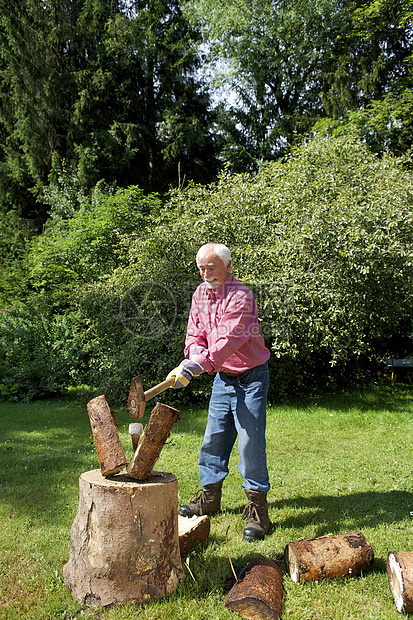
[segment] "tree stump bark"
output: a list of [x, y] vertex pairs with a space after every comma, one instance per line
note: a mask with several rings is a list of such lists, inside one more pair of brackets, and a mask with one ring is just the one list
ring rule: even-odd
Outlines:
[[81, 474], [79, 481], [79, 507], [70, 532], [71, 546], [69, 559], [63, 571], [65, 585], [81, 603], [96, 606], [104, 606], [129, 603], [144, 603], [151, 599], [163, 598], [173, 593], [184, 576], [180, 556], [178, 526], [178, 481], [174, 474], [155, 472], [142, 484], [121, 473], [109, 479], [102, 476], [98, 469]]
[[389, 584], [397, 610], [401, 613], [409, 614], [413, 612], [413, 551], [404, 551], [394, 552], [388, 553], [387, 564], [387, 572], [389, 580]]
[[235, 584], [226, 597], [225, 606], [236, 613], [241, 617], [251, 620], [277, 620], [281, 617], [283, 593], [283, 575], [281, 570], [276, 563], [266, 558], [261, 557], [249, 561], [243, 569], [242, 574], [239, 581]]
[[354, 576], [372, 568], [374, 561], [374, 553], [366, 538], [359, 532], [355, 532], [336, 536], [326, 536], [313, 539], [304, 539], [287, 545], [284, 552], [284, 557], [288, 572], [295, 583], [301, 583], [311, 580], [318, 580], [324, 578], [334, 578], [345, 575]]
[[93, 399], [87, 404], [87, 408], [93, 435], [101, 473], [105, 476], [109, 476], [118, 472], [127, 465], [127, 460], [117, 432], [117, 427], [115, 414], [111, 412], [104, 394]]
[[139, 480], [145, 480], [150, 474], [175, 423], [179, 421], [179, 411], [166, 405], [157, 402], [152, 412], [139, 444], [127, 468], [128, 474], [132, 477]]

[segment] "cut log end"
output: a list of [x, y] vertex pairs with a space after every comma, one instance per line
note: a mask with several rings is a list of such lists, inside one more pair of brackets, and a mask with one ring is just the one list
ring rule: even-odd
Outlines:
[[395, 605], [399, 613], [413, 613], [413, 551], [406, 551], [394, 552], [388, 553], [387, 564], [387, 572], [389, 581], [389, 585]]
[[192, 549], [197, 544], [207, 539], [210, 533], [210, 519], [208, 515], [196, 516], [189, 518], [178, 515], [179, 544], [181, 555], [186, 553]]

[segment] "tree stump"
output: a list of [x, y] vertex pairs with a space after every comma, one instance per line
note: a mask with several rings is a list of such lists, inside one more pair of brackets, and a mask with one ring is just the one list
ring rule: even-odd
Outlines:
[[145, 482], [138, 482], [121, 473], [109, 478], [103, 477], [98, 469], [81, 474], [79, 481], [79, 507], [70, 532], [71, 546], [69, 559], [63, 571], [65, 585], [81, 603], [96, 606], [132, 603], [139, 604], [169, 595], [176, 590], [179, 582], [184, 576], [180, 556], [178, 526], [178, 482], [176, 477], [169, 473], [153, 472]]
[[318, 580], [324, 578], [334, 578], [345, 575], [354, 576], [372, 568], [374, 561], [374, 555], [373, 550], [364, 536], [360, 531], [336, 536], [326, 536], [313, 539], [304, 539], [287, 545], [284, 552], [284, 557], [288, 572], [295, 583], [301, 583], [311, 580]]
[[127, 465], [127, 460], [117, 432], [117, 427], [115, 414], [111, 412], [104, 395], [101, 395], [88, 402], [87, 409], [89, 417], [98, 459], [101, 473], [105, 476], [110, 476], [118, 472]]
[[394, 552], [388, 553], [387, 564], [387, 571], [390, 587], [396, 607], [399, 612], [408, 614], [413, 613], [413, 551], [404, 551]]
[[226, 597], [225, 606], [239, 615], [240, 617], [252, 620], [277, 620], [281, 617], [283, 593], [283, 575], [281, 570], [276, 563], [266, 558], [261, 557], [249, 561], [243, 569], [239, 581], [235, 584]]

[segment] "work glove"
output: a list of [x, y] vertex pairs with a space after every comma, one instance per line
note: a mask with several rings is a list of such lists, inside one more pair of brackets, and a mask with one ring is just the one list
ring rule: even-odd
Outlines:
[[168, 374], [167, 379], [174, 376], [175, 382], [172, 389], [177, 389], [182, 388], [187, 386], [193, 377], [199, 376], [204, 370], [201, 365], [196, 362], [192, 360], [184, 359], [179, 366], [174, 369]]

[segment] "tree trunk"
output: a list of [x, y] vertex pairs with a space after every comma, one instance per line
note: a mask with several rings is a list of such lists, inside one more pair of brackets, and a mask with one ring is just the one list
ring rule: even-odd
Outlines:
[[408, 614], [413, 612], [413, 551], [400, 551], [398, 552], [389, 552], [387, 560], [387, 572], [389, 580], [389, 584], [397, 610], [401, 613]]
[[160, 455], [162, 449], [171, 432], [172, 427], [179, 419], [179, 411], [173, 408], [158, 402], [153, 409], [147, 426], [143, 434], [140, 442], [127, 468], [128, 474], [132, 477], [139, 480], [143, 480], [147, 479]]
[[101, 473], [105, 476], [109, 476], [118, 472], [127, 465], [127, 460], [118, 435], [115, 414], [111, 412], [104, 394], [93, 399], [87, 404], [87, 408], [93, 435]]
[[210, 531], [210, 519], [208, 515], [198, 516], [200, 517], [194, 516], [189, 518], [178, 515], [179, 541], [180, 551], [181, 555], [188, 552], [193, 547], [197, 544], [208, 538]]
[[359, 532], [355, 532], [336, 536], [326, 536], [310, 540], [304, 539], [287, 545], [284, 552], [284, 557], [287, 568], [292, 579], [296, 584], [311, 580], [318, 580], [324, 578], [333, 578], [345, 575], [354, 576], [372, 568], [374, 560], [373, 550], [364, 536]]
[[71, 545], [69, 559], [63, 571], [65, 585], [82, 604], [97, 606], [131, 603], [139, 604], [170, 595], [184, 576], [180, 557], [178, 527], [178, 484], [176, 476], [169, 473], [153, 472], [147, 481], [141, 483], [131, 479], [125, 474], [118, 474], [109, 479], [102, 476], [98, 469], [81, 474], [79, 481], [79, 507], [70, 533]]
[[225, 602], [225, 606], [239, 615], [240, 617], [252, 620], [277, 620], [281, 617], [283, 593], [283, 575], [281, 570], [275, 562], [263, 557], [250, 560], [243, 569], [241, 578], [233, 587], [228, 594]]

